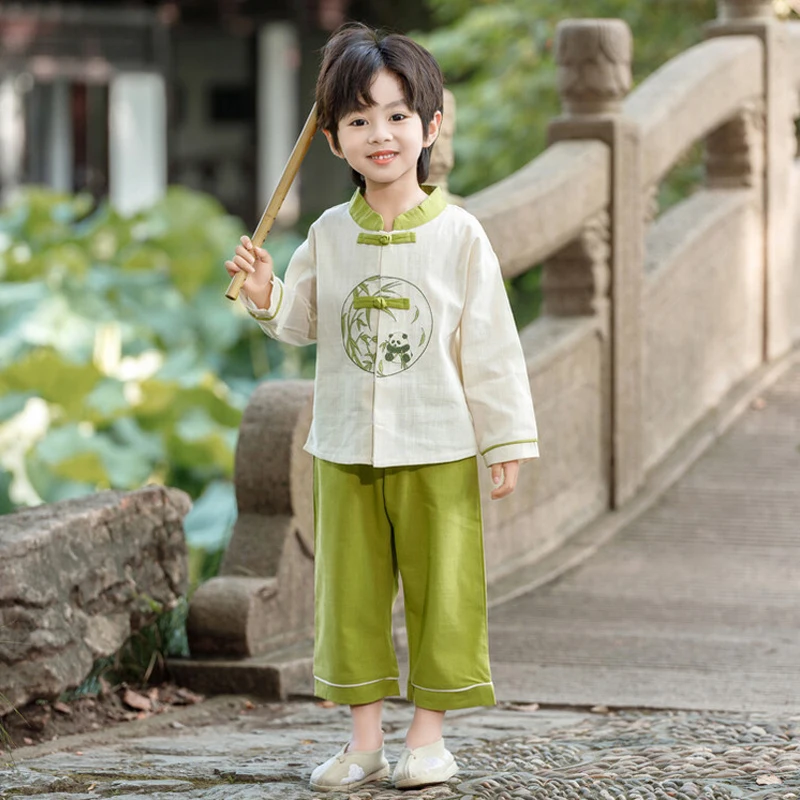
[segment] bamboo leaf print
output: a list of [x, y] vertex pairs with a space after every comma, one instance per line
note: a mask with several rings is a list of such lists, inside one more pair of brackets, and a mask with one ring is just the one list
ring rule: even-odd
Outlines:
[[420, 314], [420, 310], [418, 306], [415, 306], [415, 312], [414, 316], [412, 320], [412, 324], [418, 320]]
[[383, 375], [384, 373], [383, 360], [381, 359], [378, 363], [378, 371], [380, 375]]
[[419, 343], [419, 347], [423, 345], [426, 339], [426, 334], [424, 330], [423, 329]]

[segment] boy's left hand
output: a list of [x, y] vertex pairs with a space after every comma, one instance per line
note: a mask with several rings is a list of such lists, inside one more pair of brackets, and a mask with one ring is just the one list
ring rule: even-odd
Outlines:
[[491, 467], [492, 482], [497, 487], [490, 493], [493, 500], [501, 499], [511, 494], [514, 490], [516, 485], [520, 463], [517, 459], [512, 461], [494, 464]]

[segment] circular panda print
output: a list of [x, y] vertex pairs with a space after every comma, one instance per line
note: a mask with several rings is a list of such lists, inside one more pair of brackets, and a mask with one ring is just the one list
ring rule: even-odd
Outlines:
[[341, 330], [343, 345], [348, 358], [362, 370], [375, 373], [379, 377], [389, 377], [410, 368], [422, 355], [429, 345], [433, 324], [431, 308], [425, 296], [417, 286], [403, 279], [386, 276], [372, 276], [359, 283], [345, 299], [341, 314]]

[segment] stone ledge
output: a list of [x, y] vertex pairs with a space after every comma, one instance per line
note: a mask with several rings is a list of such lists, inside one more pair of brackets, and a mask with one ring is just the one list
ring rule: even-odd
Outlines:
[[173, 679], [182, 685], [204, 694], [247, 694], [272, 700], [285, 700], [292, 695], [313, 696], [313, 641], [307, 640], [285, 649], [243, 659], [216, 658], [170, 659], [167, 663], [167, 668]]
[[97, 658], [114, 654], [131, 634], [153, 619], [152, 602], [169, 609], [185, 593], [187, 581], [187, 554], [182, 521], [191, 506], [188, 496], [180, 490], [154, 486], [130, 493], [110, 491], [25, 510], [0, 517], [0, 655], [0, 714], [39, 698], [51, 698], [79, 685], [87, 676]]

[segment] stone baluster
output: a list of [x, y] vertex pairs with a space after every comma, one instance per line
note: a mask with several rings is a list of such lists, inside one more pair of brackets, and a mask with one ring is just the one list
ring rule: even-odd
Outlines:
[[642, 199], [643, 219], [646, 227], [650, 225], [658, 216], [660, 209], [659, 192], [661, 186], [657, 183], [652, 183], [644, 188], [642, 192]]
[[[764, 213], [764, 359], [770, 362], [791, 349], [796, 309], [793, 304], [794, 245], [791, 194], [792, 166], [796, 148], [793, 119], [796, 109], [796, 99], [792, 79], [789, 47], [786, 24], [776, 19], [770, 0], [718, 0], [718, 19], [706, 26], [707, 37], [754, 35], [762, 41], [764, 51], [763, 132], [758, 131], [760, 109], [743, 109], [739, 116], [709, 138], [710, 185], [757, 185], [760, 179]], [[762, 148], [755, 137], [763, 138], [763, 155], [759, 157], [756, 152]]]
[[645, 218], [641, 174], [640, 127], [624, 115], [623, 100], [631, 85], [632, 34], [624, 21], [614, 19], [586, 19], [561, 21], [556, 31], [556, 58], [563, 113], [549, 127], [550, 142], [575, 139], [596, 139], [608, 144], [611, 190], [606, 218], [590, 220], [576, 242], [568, 246], [547, 262], [544, 275], [545, 309], [555, 314], [594, 313], [606, 314], [609, 294], [608, 328], [610, 335], [610, 415], [612, 504], [618, 507], [633, 496], [643, 481], [642, 434], [642, 340], [641, 315]]
[[609, 253], [609, 220], [607, 211], [603, 211], [587, 222], [579, 236], [545, 262], [542, 277], [542, 286], [544, 298], [543, 312], [553, 316], [580, 316], [598, 314], [604, 321], [607, 315], [609, 279], [608, 261]]
[[763, 103], [759, 100], [747, 105], [732, 119], [713, 132], [707, 137], [705, 158], [706, 178], [705, 182], [707, 187], [717, 189], [751, 187], [760, 186], [763, 178], [764, 162], [764, 116]]
[[444, 89], [443, 118], [439, 135], [431, 153], [431, 157], [428, 184], [439, 186], [445, 193], [449, 202], [459, 205], [463, 204], [463, 198], [454, 196], [449, 192], [448, 179], [454, 165], [454, 158], [453, 141], [456, 125], [456, 104], [454, 96], [450, 90]]

